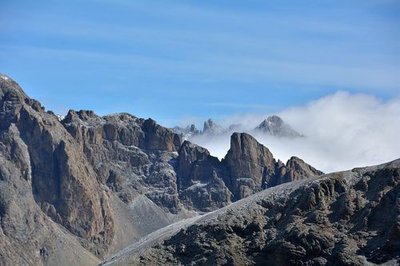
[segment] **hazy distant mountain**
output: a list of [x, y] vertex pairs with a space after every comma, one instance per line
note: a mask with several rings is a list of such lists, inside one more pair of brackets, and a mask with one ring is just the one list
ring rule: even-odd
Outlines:
[[217, 136], [229, 133], [232, 134], [233, 132], [240, 131], [251, 133], [263, 133], [267, 135], [278, 137], [284, 137], [291, 138], [302, 137], [303, 135], [294, 130], [291, 126], [287, 124], [277, 115], [269, 116], [269, 117], [260, 123], [257, 127], [252, 130], [246, 130], [242, 124], [233, 124], [226, 128], [223, 127], [223, 126], [216, 124], [211, 118], [204, 122], [203, 130], [201, 131], [196, 129], [194, 124], [184, 127], [174, 127], [172, 130], [176, 133], [181, 135], [185, 139], [189, 140], [194, 137], [200, 135]]
[[225, 129], [221, 126], [215, 123], [212, 119], [208, 119], [208, 120], [204, 122], [204, 124], [202, 134], [211, 135], [220, 135], [226, 132], [226, 129]]
[[267, 134], [274, 136], [281, 137], [287, 137], [292, 138], [297, 137], [301, 137], [302, 135], [293, 129], [292, 129], [290, 125], [286, 124], [279, 116], [273, 115], [274, 116], [270, 116], [259, 124], [260, 125], [255, 128], [256, 131], [260, 131]]
[[177, 126], [171, 129], [175, 132], [174, 133], [181, 135], [182, 139], [187, 140], [194, 136], [198, 135], [200, 134], [200, 130], [198, 130], [194, 124], [192, 124], [182, 128], [184, 127], [181, 127]]

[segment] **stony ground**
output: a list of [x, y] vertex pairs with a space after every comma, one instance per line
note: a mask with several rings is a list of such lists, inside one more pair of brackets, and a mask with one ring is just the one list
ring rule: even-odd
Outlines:
[[318, 178], [285, 184], [263, 191], [224, 208], [195, 219], [170, 227], [168, 233], [164, 230], [154, 234], [151, 238], [106, 260], [106, 265], [137, 265], [141, 264], [158, 265], [337, 265], [355, 265], [378, 264], [397, 265], [400, 259], [400, 160], [380, 166], [356, 169], [344, 172], [330, 174]]

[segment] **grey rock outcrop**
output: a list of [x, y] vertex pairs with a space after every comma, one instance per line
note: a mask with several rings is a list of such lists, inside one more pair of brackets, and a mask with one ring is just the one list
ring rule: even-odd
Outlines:
[[241, 199], [269, 187], [275, 186], [287, 182], [318, 176], [324, 173], [317, 170], [300, 159], [295, 157], [291, 158], [286, 165], [281, 162], [274, 159], [272, 154], [269, 150], [250, 135], [246, 133], [234, 133], [231, 137], [231, 147], [224, 159], [220, 161], [216, 158], [210, 155], [207, 150], [187, 141], [184, 142], [179, 152], [177, 172], [178, 187], [181, 199], [183, 199], [186, 206], [190, 206], [201, 211], [208, 211], [225, 206], [231, 202]]
[[279, 184], [305, 179], [305, 178], [319, 176], [323, 174], [324, 173], [318, 170], [306, 163], [301, 159], [297, 157], [293, 156], [287, 162], [285, 166], [278, 166], [277, 169], [279, 173], [278, 175], [279, 177], [276, 181], [277, 184]]
[[108, 185], [127, 205], [139, 195], [144, 194], [161, 207], [168, 211], [176, 214], [180, 209], [176, 183], [176, 176], [173, 165], [177, 158], [177, 152], [180, 146], [180, 139], [178, 135], [160, 126], [150, 119], [140, 119], [128, 114], [118, 114], [100, 117], [90, 111], [70, 111], [62, 123], [75, 139], [81, 144], [81, 148], [93, 166], [101, 182]]
[[180, 193], [180, 197], [186, 206], [191, 206], [196, 209], [202, 211], [211, 211], [231, 203], [232, 197], [232, 193], [226, 186], [224, 182], [224, 178], [226, 175], [226, 170], [223, 164], [215, 157], [211, 156], [207, 150], [201, 147], [186, 141], [185, 141], [181, 147], [179, 153], [177, 173], [178, 179], [178, 188]]
[[400, 189], [400, 159], [380, 166], [361, 168], [331, 174], [312, 179], [307, 179], [267, 189], [224, 208], [197, 219], [188, 220], [154, 234], [152, 238], [133, 247], [105, 262], [106, 265], [123, 264], [138, 265], [142, 264], [161, 265], [312, 265], [366, 265], [373, 264], [398, 265], [400, 258], [400, 207], [399, 203]]
[[244, 133], [234, 133], [231, 137], [231, 146], [225, 158], [225, 161], [228, 166], [230, 179], [230, 186], [234, 192], [235, 196], [239, 199], [243, 198], [261, 190], [264, 186], [264, 183], [275, 176], [275, 165], [276, 163], [271, 152], [265, 147], [248, 134]]
[[224, 160], [229, 171], [227, 184], [235, 196], [237, 200], [248, 196], [263, 189], [284, 183], [306, 178], [310, 178], [324, 174], [317, 170], [300, 159], [293, 156], [286, 165], [281, 162], [274, 159], [272, 154], [269, 150], [250, 135], [246, 133], [234, 133], [231, 137], [231, 147]]

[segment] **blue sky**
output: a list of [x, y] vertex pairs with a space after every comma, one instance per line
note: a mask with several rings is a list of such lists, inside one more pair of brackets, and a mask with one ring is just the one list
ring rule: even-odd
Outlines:
[[63, 114], [69, 109], [91, 109], [100, 115], [125, 111], [140, 117], [151, 117], [165, 125], [171, 125], [190, 119], [222, 118], [229, 115], [241, 113], [274, 113], [293, 105], [301, 105], [339, 90], [367, 93], [387, 101], [400, 95], [400, 0], [310, 1], [147, 1], [111, 0], [32, 1], [2, 0], [0, 4], [0, 71], [16, 79], [30, 96], [41, 101], [47, 109]]

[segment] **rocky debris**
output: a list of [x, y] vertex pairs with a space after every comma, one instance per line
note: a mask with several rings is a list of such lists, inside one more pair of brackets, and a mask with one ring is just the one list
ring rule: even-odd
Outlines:
[[272, 136], [283, 137], [295, 138], [296, 137], [302, 137], [302, 135], [296, 131], [283, 121], [279, 116], [275, 115], [271, 116], [270, 116], [262, 122], [254, 129], [256, 132], [259, 131]]
[[311, 179], [307, 179], [270, 188], [199, 218], [170, 226], [165, 230], [153, 233], [151, 237], [105, 261], [105, 265], [123, 264], [136, 265], [264, 265], [366, 265], [373, 264], [398, 265], [400, 258], [400, 160], [378, 166], [354, 169], [350, 171], [334, 173]]

